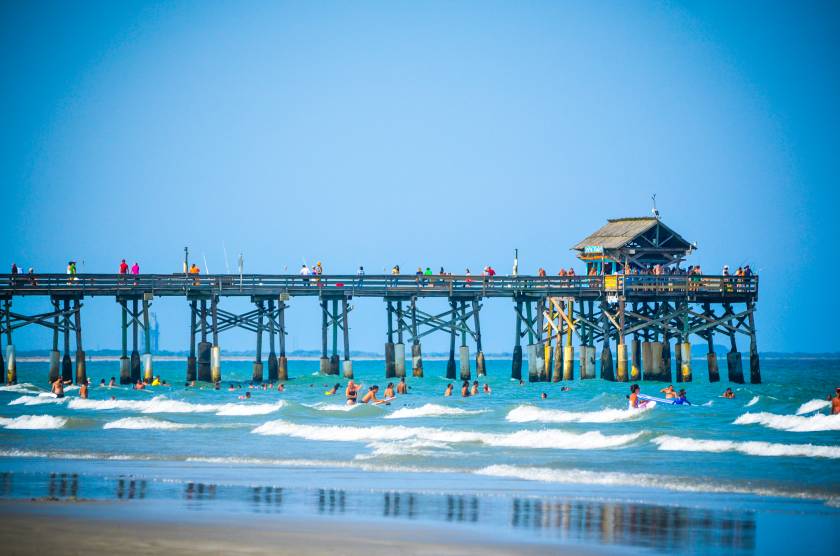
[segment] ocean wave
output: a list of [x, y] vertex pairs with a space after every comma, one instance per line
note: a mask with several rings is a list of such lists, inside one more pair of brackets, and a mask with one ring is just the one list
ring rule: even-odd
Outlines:
[[577, 422], [584, 423], [608, 423], [636, 419], [648, 412], [653, 408], [628, 409], [612, 409], [606, 408], [600, 411], [584, 412], [574, 412], [541, 408], [530, 405], [520, 405], [510, 411], [505, 418], [508, 422], [522, 423], [528, 422], [559, 423]]
[[815, 414], [809, 417], [794, 415], [783, 415], [765, 412], [747, 413], [737, 418], [733, 423], [738, 425], [757, 424], [770, 428], [792, 432], [804, 432], [835, 431], [840, 430], [840, 414], [834, 415]]
[[199, 425], [178, 423], [146, 417], [129, 417], [105, 423], [102, 429], [118, 429], [141, 430], [177, 430], [189, 428], [195, 428]]
[[68, 401], [68, 398], [58, 398], [48, 393], [42, 393], [35, 396], [27, 395], [19, 397], [9, 402], [8, 406], [17, 405], [25, 405], [29, 406], [34, 405], [39, 405], [51, 403], [63, 403]]
[[366, 404], [358, 404], [348, 405], [345, 403], [333, 403], [319, 402], [312, 404], [301, 404], [307, 407], [320, 411], [336, 411], [345, 412], [362, 407], [366, 407]]
[[759, 401], [760, 397], [761, 396], [754, 396], [749, 402], [744, 405], [744, 407], [750, 407], [754, 405]]
[[707, 440], [670, 436], [655, 437], [651, 441], [658, 446], [660, 450], [672, 451], [709, 452], [736, 452], [756, 456], [777, 457], [792, 456], [825, 458], [836, 459], [840, 458], [840, 447], [808, 444], [789, 444], [754, 441]]
[[813, 399], [809, 401], [802, 404], [796, 411], [796, 415], [802, 415], [826, 408], [830, 406], [831, 402], [827, 400]]
[[38, 429], [57, 429], [62, 427], [67, 423], [68, 419], [63, 417], [58, 417], [47, 415], [22, 415], [14, 418], [4, 418], [0, 417], [0, 426], [9, 429], [27, 429], [31, 430]]
[[373, 442], [366, 446], [372, 450], [370, 454], [362, 454], [356, 455], [354, 459], [359, 460], [363, 460], [378, 457], [417, 456], [433, 456], [440, 455], [440, 450], [451, 450], [451, 448], [447, 443], [425, 440], [407, 440], [409, 441], [386, 442]]
[[201, 404], [169, 399], [163, 396], [157, 396], [149, 400], [99, 400], [75, 398], [68, 403], [68, 408], [76, 410], [117, 410], [134, 411], [146, 414], [169, 413], [214, 413], [219, 416], [234, 416], [263, 415], [271, 413], [280, 409], [287, 404], [284, 400], [274, 404], [256, 404], [247, 402], [219, 404]]
[[485, 413], [489, 410], [466, 410], [461, 408], [445, 406], [431, 403], [427, 403], [422, 406], [414, 408], [405, 407], [394, 411], [388, 414], [383, 418], [388, 419], [415, 418], [422, 417], [453, 416], [472, 415]]
[[276, 420], [265, 423], [251, 431], [256, 434], [285, 436], [320, 441], [367, 442], [404, 440], [415, 439], [448, 443], [479, 443], [491, 446], [536, 449], [548, 448], [555, 449], [591, 449], [620, 447], [638, 439], [644, 432], [619, 435], [605, 435], [598, 431], [590, 431], [582, 433], [573, 433], [557, 430], [522, 430], [509, 433], [488, 433], [468, 431], [458, 431], [436, 428], [396, 426], [372, 426], [368, 427], [348, 426], [325, 426], [297, 424], [282, 420]]
[[20, 392], [24, 393], [39, 392], [43, 390], [41, 388], [30, 383], [19, 383], [21, 384], [16, 384], [0, 386], [0, 392]]
[[492, 465], [475, 471], [479, 475], [566, 484], [640, 487], [653, 488], [683, 492], [747, 494], [751, 495], [781, 497], [823, 501], [830, 505], [837, 504], [837, 497], [827, 493], [800, 491], [792, 491], [747, 487], [735, 484], [698, 482], [691, 478], [652, 474], [593, 471], [577, 469], [558, 469], [539, 467], [527, 467], [511, 465]]

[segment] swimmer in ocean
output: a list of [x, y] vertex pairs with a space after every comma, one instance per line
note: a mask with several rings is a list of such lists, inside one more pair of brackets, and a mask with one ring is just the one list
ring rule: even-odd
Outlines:
[[470, 397], [469, 382], [465, 380], [462, 385], [461, 392], [462, 397]]
[[835, 392], [836, 392], [834, 397], [831, 402], [831, 415], [840, 415], [840, 387], [838, 387]]
[[63, 398], [65, 394], [64, 393], [64, 388], [63, 383], [61, 379], [56, 379], [51, 388], [52, 393], [58, 398]]
[[665, 398], [668, 399], [672, 399], [677, 397], [677, 393], [674, 389], [673, 385], [670, 385], [665, 388], [661, 389], [660, 392], [665, 394]]
[[731, 388], [727, 388], [723, 394], [722, 397], [728, 399], [734, 399], [735, 395]]
[[246, 391], [244, 395], [242, 395], [238, 396], [238, 399], [243, 400], [247, 400], [251, 398], [251, 393], [250, 391]]
[[395, 397], [394, 391], [394, 387], [393, 383], [388, 383], [384, 392], [384, 396], [386, 399]]
[[640, 389], [638, 384], [633, 384], [630, 388], [630, 395], [628, 396], [630, 408], [639, 408], [638, 394]]
[[328, 396], [335, 395], [340, 387], [340, 383], [336, 383], [330, 390], [324, 392]]
[[478, 381], [474, 381], [470, 390], [470, 395], [475, 396], [479, 394], [479, 383]]
[[346, 402], [347, 405], [353, 405], [357, 403], [358, 390], [362, 387], [360, 385], [356, 385], [351, 378], [348, 383], [348, 384], [345, 390]]
[[448, 397], [452, 395], [453, 389], [453, 384], [451, 383], [449, 383], [446, 388], [444, 393], [444, 397]]
[[405, 377], [402, 377], [397, 385], [397, 393], [403, 395], [403, 394], [407, 394], [408, 388], [405, 379]]
[[362, 399], [360, 403], [364, 403], [383, 404], [390, 405], [388, 401], [377, 399], [376, 395], [379, 390], [378, 385], [372, 385]]
[[489, 385], [490, 384], [485, 383], [483, 388], [483, 392], [486, 394], [491, 394], [491, 389]]

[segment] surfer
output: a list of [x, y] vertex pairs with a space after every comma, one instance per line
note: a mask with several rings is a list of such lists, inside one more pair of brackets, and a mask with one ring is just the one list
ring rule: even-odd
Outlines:
[[722, 397], [728, 399], [734, 399], [735, 395], [731, 388], [727, 388], [723, 394]]
[[378, 385], [372, 385], [362, 399], [361, 403], [385, 404], [389, 406], [389, 402], [386, 400], [381, 400], [376, 397], [376, 395], [379, 389]]
[[661, 389], [660, 392], [665, 394], [665, 398], [668, 399], [676, 398], [677, 394], [675, 390], [674, 389], [673, 385], [670, 385], [665, 388]]
[[405, 377], [401, 377], [399, 382], [397, 385], [397, 393], [400, 394], [407, 394], [408, 388], [405, 379]]
[[394, 387], [393, 383], [388, 383], [384, 392], [384, 396], [386, 399], [389, 398], [394, 398], [395, 396], [394, 391]]
[[52, 393], [58, 398], [64, 398], [64, 387], [63, 382], [60, 378], [54, 381], [54, 382], [51, 388]]
[[638, 394], [639, 394], [639, 384], [633, 384], [630, 388], [630, 395], [628, 396], [630, 408], [638, 408], [639, 406]]
[[452, 395], [453, 389], [453, 384], [449, 383], [446, 387], [444, 394], [444, 397], [449, 397]]
[[461, 392], [462, 397], [469, 397], [470, 395], [469, 386], [469, 382], [465, 380], [462, 385]]

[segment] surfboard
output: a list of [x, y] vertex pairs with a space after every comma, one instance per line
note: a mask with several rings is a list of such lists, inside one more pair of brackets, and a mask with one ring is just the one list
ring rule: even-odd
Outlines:
[[640, 394], [638, 396], [639, 399], [651, 402], [655, 402], [664, 404], [669, 405], [676, 405], [675, 399], [667, 399], [651, 396]]

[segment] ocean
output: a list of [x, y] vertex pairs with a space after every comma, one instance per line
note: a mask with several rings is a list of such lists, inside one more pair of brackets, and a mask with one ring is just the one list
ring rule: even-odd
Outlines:
[[[695, 382], [685, 384], [692, 406], [663, 406], [641, 411], [627, 409], [628, 384], [597, 380], [523, 384], [510, 380], [510, 360], [488, 359], [486, 379], [493, 392], [464, 399], [458, 396], [443, 398], [445, 361], [425, 360], [425, 379], [406, 378], [411, 390], [387, 406], [344, 405], [343, 378], [318, 376], [317, 361], [291, 360], [285, 391], [249, 389], [251, 362], [222, 361], [223, 388], [184, 388], [185, 361], [155, 361], [155, 372], [172, 385], [141, 390], [97, 387], [100, 379], [118, 375], [117, 361], [90, 361], [87, 372], [94, 385], [85, 401], [72, 386], [63, 400], [46, 396], [47, 363], [18, 362], [19, 385], [0, 387], [0, 499], [113, 500], [132, 506], [131, 516], [202, 521], [210, 514], [232, 519], [280, 519], [284, 514], [326, 520], [420, 523], [447, 531], [510, 542], [598, 548], [623, 553], [663, 552], [748, 554], [815, 553], [833, 544], [840, 521], [840, 416], [829, 416], [827, 397], [840, 383], [840, 359], [804, 358], [764, 358], [761, 385], [708, 384], [704, 360], [693, 360]], [[354, 361], [357, 382], [385, 387], [383, 361]], [[663, 383], [642, 383], [642, 392], [656, 396]], [[338, 397], [324, 394], [336, 382], [343, 384]], [[720, 397], [728, 385], [736, 392], [735, 400]], [[247, 391], [253, 393], [250, 400], [237, 399]]]

